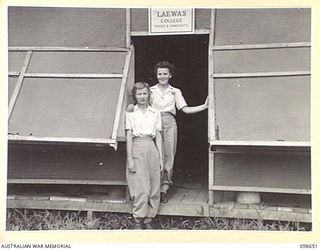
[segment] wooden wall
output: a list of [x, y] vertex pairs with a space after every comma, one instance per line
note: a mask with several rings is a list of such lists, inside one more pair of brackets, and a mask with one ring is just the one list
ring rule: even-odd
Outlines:
[[[212, 190], [238, 191], [254, 191], [291, 193], [310, 193], [311, 185], [311, 157], [307, 147], [298, 148], [299, 142], [310, 142], [310, 138], [311, 60], [311, 9], [216, 9], [215, 15], [214, 35], [212, 41], [212, 53], [211, 70], [213, 77], [210, 93], [215, 103], [209, 109], [215, 127], [210, 132], [214, 136], [212, 143], [214, 151], [210, 153], [210, 175], [209, 182]], [[296, 147], [283, 147], [275, 146], [279, 141], [292, 142]], [[218, 140], [228, 142], [224, 145], [214, 144]], [[262, 144], [269, 144], [266, 148], [261, 149]]]
[[249, 187], [256, 188], [254, 187], [265, 188], [276, 188], [309, 190], [311, 189], [310, 166], [310, 158], [308, 154], [297, 154], [293, 153], [289, 154], [268, 154], [264, 153], [256, 154], [242, 154], [236, 153], [222, 154], [217, 153], [215, 156], [215, 161], [214, 184], [219, 185]]
[[216, 13], [215, 40], [214, 39], [215, 45], [238, 44], [260, 44], [269, 43], [292, 42], [309, 42], [311, 37], [311, 9], [287, 8], [278, 9], [274, 8], [262, 8], [260, 9], [218, 9]]
[[71, 184], [87, 184], [85, 183], [125, 185], [126, 181], [125, 172], [125, 159], [125, 144], [120, 144], [117, 151], [108, 146], [104, 147], [71, 146], [61, 145], [53, 145], [49, 146], [43, 145], [9, 145], [8, 166], [8, 176], [9, 182], [17, 183], [60, 184], [58, 183]]
[[[215, 30], [213, 42], [213, 65], [215, 106], [210, 112], [214, 113], [217, 136], [219, 140], [244, 141], [310, 141], [310, 95], [311, 81], [310, 77], [311, 59], [311, 48], [307, 46], [295, 47], [290, 47], [292, 43], [311, 42], [311, 14], [310, 9], [273, 9], [217, 9], [215, 13]], [[220, 50], [214, 48], [225, 44], [230, 47]], [[253, 47], [244, 48], [248, 45], [262, 45], [266, 48]], [[241, 49], [235, 49], [237, 46], [245, 46]], [[273, 44], [275, 47], [267, 47]], [[253, 77], [249, 75], [257, 74]]]
[[54, 137], [85, 138], [107, 138], [112, 134], [117, 102], [121, 83], [121, 79], [47, 79], [29, 79], [25, 79], [12, 115], [9, 121], [9, 133], [14, 134], [18, 134], [21, 136]]
[[85, 8], [31, 7], [8, 7], [8, 14], [9, 46], [68, 46], [79, 47], [83, 46], [96, 47], [125, 47], [126, 35], [125, 27], [126, 27], [125, 8]]
[[310, 141], [310, 76], [296, 76], [294, 77], [282, 77], [246, 78], [218, 79], [215, 84], [216, 104], [216, 125], [219, 126], [219, 140], [244, 141], [276, 141], [280, 140], [291, 141]]

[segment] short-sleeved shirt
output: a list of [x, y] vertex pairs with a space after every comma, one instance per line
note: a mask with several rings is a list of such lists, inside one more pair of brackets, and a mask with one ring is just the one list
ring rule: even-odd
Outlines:
[[187, 106], [187, 104], [182, 94], [181, 90], [170, 85], [168, 85], [168, 87], [164, 93], [161, 92], [158, 86], [159, 85], [155, 85], [150, 88], [151, 92], [151, 97], [152, 101], [151, 106], [157, 109], [161, 111], [159, 112], [169, 112], [173, 114], [174, 115], [176, 115], [176, 108], [179, 110], [186, 106]]
[[160, 111], [156, 109], [149, 106], [148, 106], [146, 111], [144, 114], [142, 111], [137, 105], [134, 106], [134, 111], [132, 112], [126, 112], [126, 118], [125, 129], [127, 130], [131, 130], [132, 132], [133, 137], [151, 136], [154, 137], [156, 136], [156, 131], [161, 131], [162, 129]]

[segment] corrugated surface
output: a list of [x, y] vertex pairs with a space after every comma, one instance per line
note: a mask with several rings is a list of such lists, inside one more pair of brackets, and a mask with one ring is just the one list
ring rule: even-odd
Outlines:
[[283, 155], [277, 154], [278, 155], [256, 154], [215, 154], [215, 162], [214, 183], [217, 185], [256, 187], [282, 188], [303, 189], [311, 189], [310, 164], [310, 155], [303, 155], [287, 154]]
[[121, 83], [121, 79], [47, 79], [36, 79], [28, 78], [25, 79], [10, 120], [9, 123], [9, 133], [15, 134], [18, 133], [22, 136], [26, 136], [30, 135], [42, 137], [60, 137], [83, 138], [109, 138], [112, 133], [119, 91]]
[[216, 125], [219, 126], [219, 132], [220, 140], [233, 140], [272, 141], [280, 140], [293, 141], [310, 141], [310, 77], [306, 76], [294, 77], [276, 77], [254, 78], [226, 79], [219, 79], [215, 80], [216, 111]]
[[83, 46], [100, 47], [104, 46], [125, 47], [125, 9], [116, 8], [65, 8], [13, 7], [9, 7], [8, 14], [9, 36], [9, 46]]
[[252, 44], [267, 43], [290, 42], [309, 42], [311, 39], [311, 9], [279, 9], [273, 8], [267, 9], [218, 9], [216, 16], [215, 45], [238, 44]]

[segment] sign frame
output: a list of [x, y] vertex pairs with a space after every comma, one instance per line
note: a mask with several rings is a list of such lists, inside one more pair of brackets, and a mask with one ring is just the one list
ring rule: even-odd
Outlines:
[[[195, 12], [194, 8], [148, 8], [148, 35], [168, 35], [189, 34], [194, 34], [195, 28]], [[178, 21], [180, 25], [177, 24]]]

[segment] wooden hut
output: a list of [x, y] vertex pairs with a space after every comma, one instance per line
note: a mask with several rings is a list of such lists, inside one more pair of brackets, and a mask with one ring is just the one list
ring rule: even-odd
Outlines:
[[[310, 99], [310, 39], [311, 9], [191, 9], [191, 30], [187, 32], [178, 31], [153, 34], [150, 30], [152, 10], [141, 9], [8, 7], [9, 50], [8, 157], [8, 185], [7, 208], [55, 209], [91, 211], [131, 212], [131, 207], [125, 175], [126, 162], [124, 124], [124, 110], [131, 101], [130, 92], [133, 82], [142, 80], [155, 83], [152, 66], [159, 60], [170, 60], [177, 68], [173, 85], [180, 88], [190, 105], [201, 104], [209, 94], [209, 111], [191, 116], [178, 114], [179, 136], [173, 187], [169, 194], [169, 203], [161, 205], [160, 214], [167, 215], [206, 216], [284, 220], [311, 222]], [[255, 193], [261, 202], [253, 204], [240, 199], [240, 194], [244, 196], [249, 193]]]

